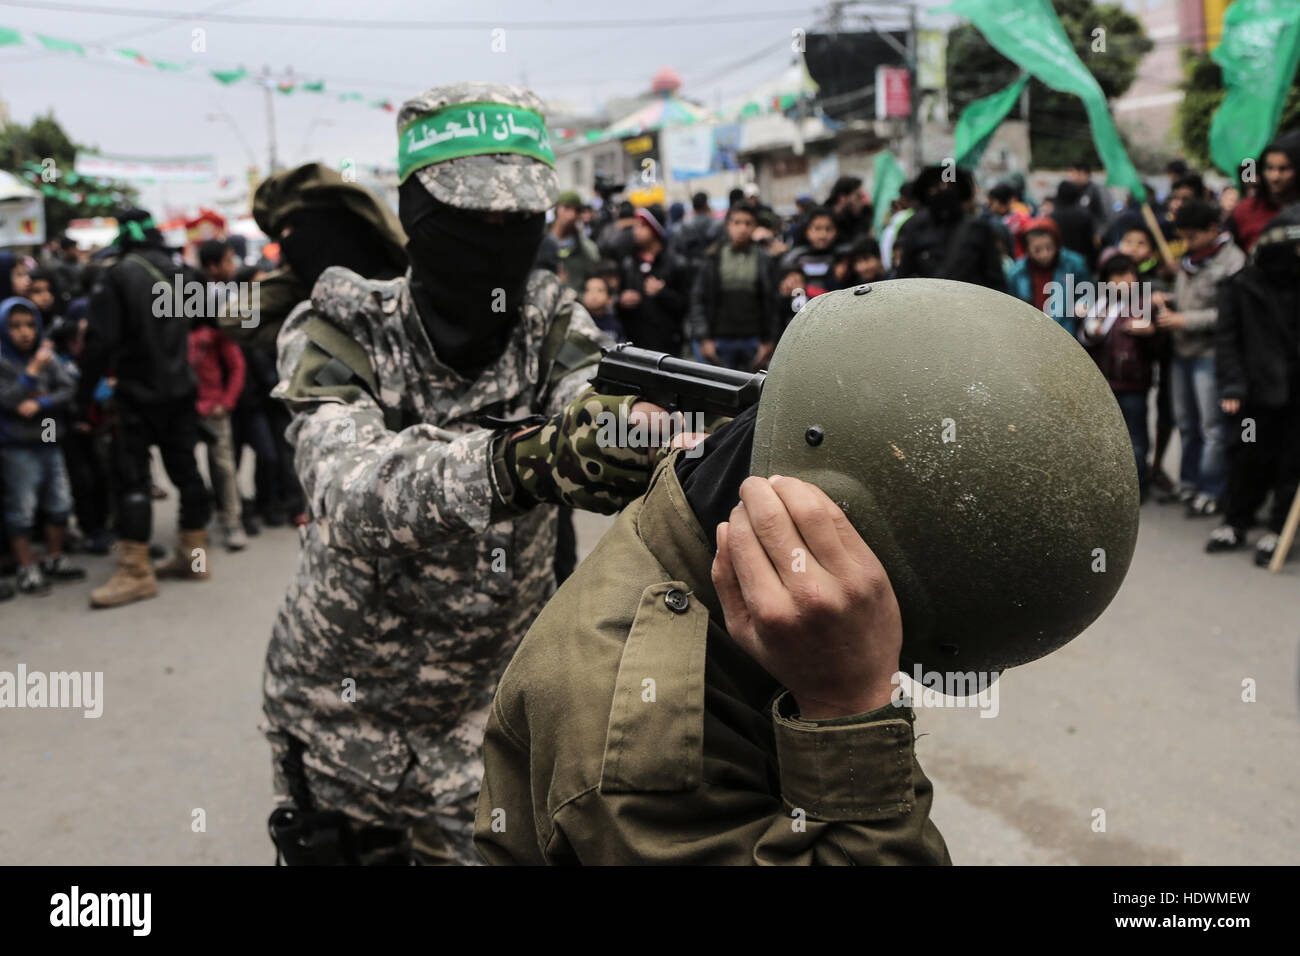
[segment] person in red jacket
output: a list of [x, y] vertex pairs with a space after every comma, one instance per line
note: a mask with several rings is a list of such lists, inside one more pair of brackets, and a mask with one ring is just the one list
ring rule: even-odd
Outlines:
[[[227, 550], [239, 550], [247, 546], [247, 537], [242, 525], [241, 500], [238, 488], [230, 417], [244, 386], [246, 366], [243, 356], [237, 345], [218, 329], [214, 318], [205, 317], [197, 320], [189, 335], [189, 360], [198, 381], [197, 410], [208, 439], [209, 471], [219, 505], [219, 514]], [[233, 279], [235, 267], [232, 251], [226, 243], [213, 240], [203, 244], [199, 251], [200, 265], [210, 282], [227, 283]]]
[[1300, 199], [1300, 130], [1294, 130], [1281, 136], [1268, 146], [1260, 157], [1258, 181], [1253, 194], [1237, 203], [1228, 220], [1229, 228], [1242, 250], [1249, 253], [1266, 225], [1286, 207]]

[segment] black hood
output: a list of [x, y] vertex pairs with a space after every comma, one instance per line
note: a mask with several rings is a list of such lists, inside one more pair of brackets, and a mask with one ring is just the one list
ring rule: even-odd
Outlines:
[[1300, 201], [1290, 205], [1275, 217], [1264, 227], [1249, 256], [1249, 262], [1270, 284], [1293, 284], [1300, 281], [1300, 257], [1296, 250], [1300, 243]]
[[701, 447], [701, 453], [695, 457], [681, 456], [674, 465], [687, 500], [716, 552], [716, 526], [728, 520], [731, 512], [739, 500], [739, 487], [750, 474], [753, 438], [757, 412], [756, 405], [747, 409], [706, 438]]
[[407, 247], [411, 271], [410, 292], [438, 359], [466, 378], [475, 379], [500, 356], [519, 317], [529, 275], [536, 259], [545, 226], [545, 214], [510, 213], [500, 222], [491, 222], [482, 215], [437, 201], [413, 175], [399, 189], [399, 218], [408, 238]]

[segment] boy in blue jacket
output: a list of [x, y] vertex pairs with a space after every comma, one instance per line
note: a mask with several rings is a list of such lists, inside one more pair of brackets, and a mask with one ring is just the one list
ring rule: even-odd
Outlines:
[[[29, 299], [11, 296], [0, 303], [0, 471], [3, 475], [3, 516], [18, 567], [18, 591], [36, 596], [50, 591], [49, 579], [68, 580], [84, 579], [85, 571], [72, 565], [63, 551], [67, 519], [72, 507], [69, 479], [57, 438], [62, 424], [59, 420], [73, 397], [74, 381], [55, 356], [51, 343], [41, 339], [41, 313]], [[31, 551], [30, 540], [39, 506], [45, 516], [46, 560], [38, 565]]]

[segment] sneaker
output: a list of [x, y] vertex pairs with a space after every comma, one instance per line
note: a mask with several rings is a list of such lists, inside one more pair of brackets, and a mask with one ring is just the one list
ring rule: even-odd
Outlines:
[[41, 562], [41, 568], [45, 576], [56, 581], [64, 581], [81, 580], [86, 577], [86, 571], [82, 568], [73, 565], [67, 556], [61, 554]]
[[1182, 488], [1177, 492], [1176, 499], [1180, 504], [1189, 504], [1196, 498], [1197, 494], [1194, 488]]
[[238, 551], [243, 549], [247, 546], [248, 542], [246, 533], [241, 525], [236, 524], [225, 526], [223, 530], [225, 546], [228, 551]]
[[1186, 517], [1193, 518], [1211, 516], [1218, 514], [1220, 510], [1219, 501], [1203, 493], [1199, 493], [1187, 504]]
[[1275, 533], [1269, 532], [1259, 539], [1255, 547], [1254, 562], [1257, 566], [1266, 567], [1271, 563], [1279, 542], [1279, 536]]
[[51, 586], [42, 574], [40, 569], [36, 564], [18, 568], [17, 589], [20, 593], [36, 596], [43, 596], [50, 592]]
[[1245, 531], [1226, 524], [1214, 529], [1211, 533], [1205, 547], [1206, 553], [1215, 553], [1239, 549], [1245, 544]]

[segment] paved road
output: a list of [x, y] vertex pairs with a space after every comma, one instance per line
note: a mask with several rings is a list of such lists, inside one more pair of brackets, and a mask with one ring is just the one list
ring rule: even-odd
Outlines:
[[[1300, 713], [1296, 707], [1300, 628], [1300, 561], [1274, 577], [1254, 567], [1246, 555], [1208, 557], [1201, 550], [1206, 523], [1186, 521], [1175, 510], [1147, 504], [1134, 567], [1114, 604], [1084, 636], [1058, 654], [1001, 678], [996, 719], [980, 718], [978, 708], [921, 709], [919, 755], [937, 790], [933, 814], [958, 863], [1300, 863]], [[0, 864], [270, 863], [273, 856], [264, 825], [271, 803], [269, 757], [259, 733], [261, 665], [270, 623], [295, 559], [297, 532], [280, 528], [263, 534], [241, 555], [216, 552], [208, 584], [170, 583], [156, 600], [112, 611], [88, 611], [84, 593], [110, 574], [109, 559], [87, 559], [91, 579], [42, 599], [20, 598], [0, 606], [0, 670], [103, 671], [105, 708], [97, 720], [67, 710], [0, 710]], [[609, 520], [583, 515], [578, 532], [585, 553], [596, 542]], [[173, 527], [174, 505], [157, 506], [158, 528]], [[1256, 682], [1257, 703], [1242, 703], [1242, 681]], [[195, 811], [202, 809], [206, 831], [194, 832]]]

